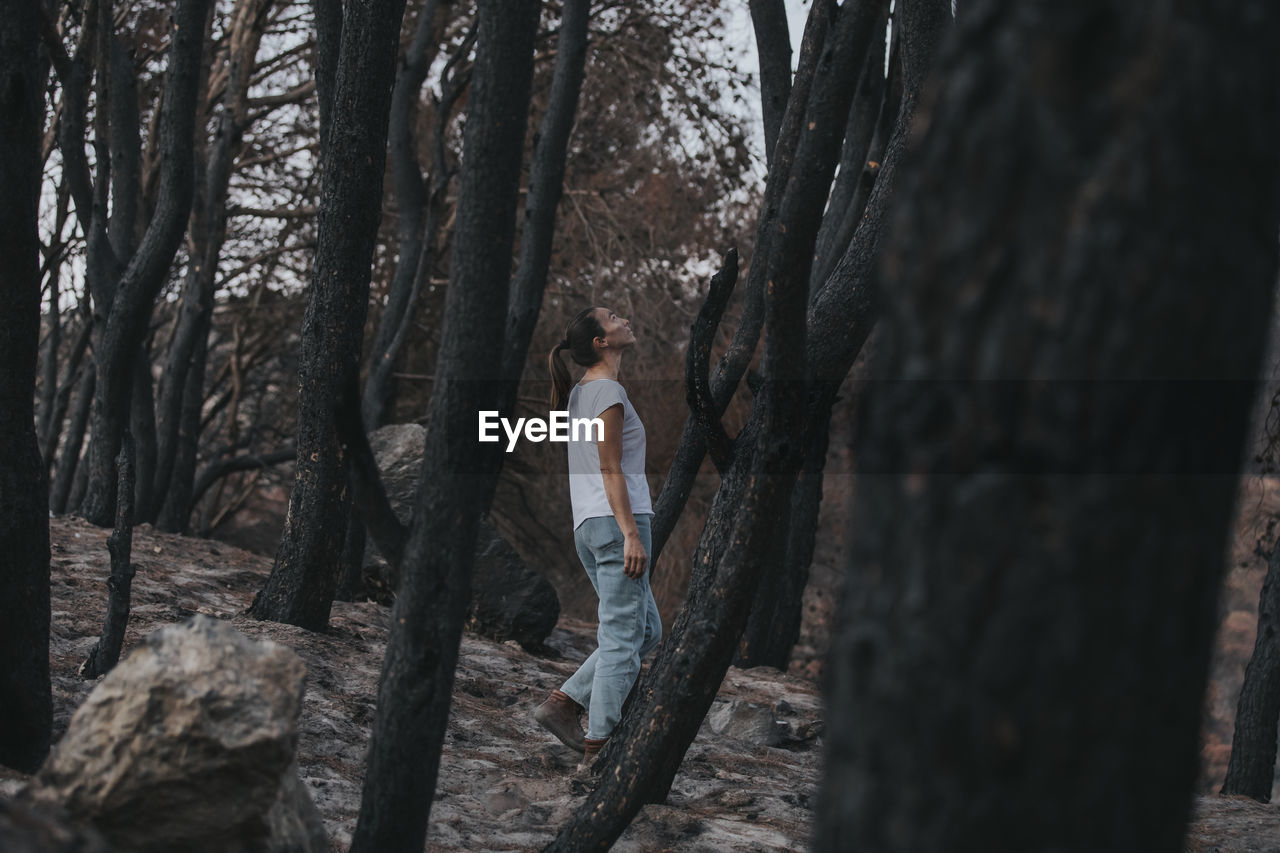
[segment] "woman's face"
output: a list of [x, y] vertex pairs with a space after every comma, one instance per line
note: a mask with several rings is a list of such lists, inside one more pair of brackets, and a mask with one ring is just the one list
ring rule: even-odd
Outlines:
[[604, 339], [610, 347], [619, 348], [633, 345], [636, 341], [636, 337], [631, 327], [629, 320], [619, 317], [612, 310], [605, 308], [597, 308], [596, 316], [604, 332]]

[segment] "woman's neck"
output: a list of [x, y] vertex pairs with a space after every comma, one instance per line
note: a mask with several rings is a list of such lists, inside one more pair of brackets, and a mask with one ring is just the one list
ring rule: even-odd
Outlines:
[[617, 350], [603, 352], [601, 360], [587, 369], [581, 381], [588, 381], [600, 379], [610, 379], [616, 381], [619, 374], [621, 352]]

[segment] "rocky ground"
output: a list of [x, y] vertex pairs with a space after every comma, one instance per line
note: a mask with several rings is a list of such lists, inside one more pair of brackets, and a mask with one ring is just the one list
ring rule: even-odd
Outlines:
[[[302, 776], [324, 820], [335, 852], [347, 849], [358, 811], [364, 759], [388, 624], [388, 609], [373, 603], [335, 603], [329, 633], [317, 634], [242, 616], [270, 569], [270, 559], [219, 542], [163, 535], [143, 526], [135, 532], [133, 607], [126, 649], [154, 629], [200, 612], [228, 620], [250, 637], [267, 637], [295, 649], [309, 667], [297, 756]], [[532, 708], [576, 667], [593, 645], [593, 625], [563, 618], [548, 642], [555, 656], [533, 656], [514, 643], [495, 643], [470, 634], [463, 637], [452, 710], [426, 848], [430, 851], [538, 850], [584, 799], [583, 783], [571, 779], [577, 756], [541, 731], [530, 719]], [[647, 806], [614, 848], [621, 851], [803, 850], [807, 845], [821, 751], [820, 650], [802, 645], [790, 672], [731, 669], [705, 725], [688, 754], [667, 803]], [[1256, 599], [1274, 530], [1266, 521], [1280, 511], [1280, 490], [1273, 482], [1246, 482], [1222, 605], [1222, 626], [1206, 710], [1204, 767], [1187, 849], [1196, 853], [1280, 850], [1280, 808], [1213, 794], [1225, 771], [1235, 699], [1256, 628]], [[51, 521], [53, 593], [52, 650], [56, 739], [94, 683], [81, 681], [76, 671], [98, 634], [105, 608], [106, 532], [71, 518]], [[807, 606], [822, 624], [830, 616], [831, 588], [810, 590]], [[0, 792], [12, 793], [23, 780], [0, 773]], [[817, 646], [823, 637], [810, 626], [804, 642]]]

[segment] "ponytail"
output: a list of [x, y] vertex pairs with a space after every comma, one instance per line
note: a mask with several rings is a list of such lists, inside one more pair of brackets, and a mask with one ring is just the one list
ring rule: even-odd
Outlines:
[[593, 345], [594, 338], [604, 336], [604, 330], [595, 314], [595, 306], [583, 310], [569, 324], [564, 338], [549, 351], [547, 359], [548, 371], [553, 382], [549, 401], [552, 412], [566, 408], [571, 387], [571, 378], [567, 367], [559, 356], [560, 351], [567, 349], [576, 364], [583, 367], [589, 367], [601, 360]]
[[569, 348], [567, 340], [564, 340], [550, 350], [547, 358], [548, 370], [552, 380], [552, 387], [549, 402], [551, 411], [557, 411], [565, 408], [570, 390], [571, 378], [567, 368], [559, 356], [561, 350]]

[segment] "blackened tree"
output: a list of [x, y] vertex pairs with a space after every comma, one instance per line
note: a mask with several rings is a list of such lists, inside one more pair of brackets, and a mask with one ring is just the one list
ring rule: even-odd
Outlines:
[[[389, 107], [404, 0], [388, 5], [367, 0], [348, 4], [341, 12], [340, 33], [332, 33], [339, 4], [321, 0], [316, 5], [320, 62], [317, 71], [321, 113], [321, 194], [317, 250], [312, 274], [311, 293], [303, 324], [295, 479], [283, 536], [270, 577], [251, 608], [253, 616], [316, 630], [325, 629], [338, 583], [349, 508], [346, 455], [336, 430], [335, 411], [343, 388], [358, 371], [368, 299], [370, 271], [381, 208]], [[325, 46], [337, 38], [340, 46], [330, 82]]]
[[[882, 360], [860, 421], [850, 573], [829, 663], [827, 750], [815, 848], [892, 850], [1005, 848], [1181, 850], [1198, 762], [1198, 735], [1218, 588], [1252, 393], [1259, 370], [1277, 265], [1280, 105], [1280, 13], [1265, 1], [1229, 5], [1012, 2], [963, 3], [958, 33], [939, 71], [937, 99], [917, 123], [927, 129], [900, 200], [883, 266]], [[1210, 181], [1197, 172], [1207, 156], [1217, 164]]]
[[53, 721], [49, 661], [50, 599], [48, 522], [45, 475], [38, 448], [34, 422], [34, 393], [39, 331], [40, 280], [37, 223], [41, 176], [40, 143], [44, 114], [44, 75], [38, 50], [39, 4], [8, 0], [0, 4], [0, 199], [0, 254], [5, 259], [0, 275], [0, 304], [5, 304], [5, 319], [0, 328], [0, 445], [0, 561], [6, 591], [0, 609], [0, 654], [5, 662], [0, 680], [0, 763], [33, 773], [49, 749]]

